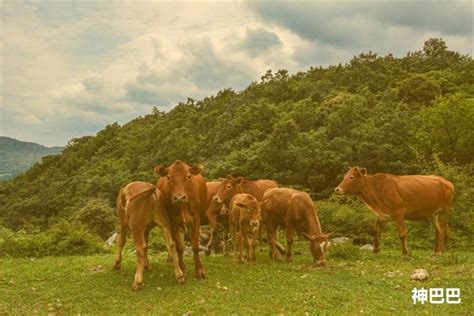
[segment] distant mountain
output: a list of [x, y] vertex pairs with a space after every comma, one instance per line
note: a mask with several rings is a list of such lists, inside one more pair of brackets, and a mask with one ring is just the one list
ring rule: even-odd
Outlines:
[[37, 143], [20, 141], [9, 137], [0, 136], [0, 181], [9, 179], [27, 170], [36, 162], [40, 161], [43, 156], [59, 154], [63, 148], [61, 147], [46, 147]]

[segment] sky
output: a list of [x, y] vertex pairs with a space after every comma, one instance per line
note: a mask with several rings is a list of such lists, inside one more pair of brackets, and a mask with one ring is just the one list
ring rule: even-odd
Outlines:
[[410, 51], [420, 50], [427, 38], [442, 37], [449, 49], [473, 56], [473, 3], [469, 1], [434, 2], [430, 1], [300, 2], [179, 2], [171, 3], [143, 1], [139, 2], [125, 1], [116, 2], [16, 1], [1, 1], [1, 18], [0, 135], [38, 143], [49, 146], [66, 144], [71, 138], [95, 134], [107, 125], [115, 122], [124, 123], [138, 116], [149, 114], [154, 105], [161, 110], [169, 110], [179, 102], [188, 98], [199, 99], [216, 94], [220, 89], [231, 88], [237, 91], [244, 89], [253, 81], [258, 81], [267, 69], [286, 69], [291, 73], [315, 67], [348, 62], [353, 56], [370, 50], [380, 55], [392, 53], [396, 56], [403, 56]]

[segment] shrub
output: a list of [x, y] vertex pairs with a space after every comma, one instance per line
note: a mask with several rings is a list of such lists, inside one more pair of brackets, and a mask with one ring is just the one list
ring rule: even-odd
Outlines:
[[114, 209], [110, 207], [108, 203], [104, 200], [98, 199], [93, 199], [88, 201], [84, 207], [80, 209], [76, 215], [77, 221], [82, 224], [92, 233], [100, 236], [104, 240], [108, 238], [115, 230], [117, 219]]
[[355, 246], [350, 243], [343, 243], [341, 244], [331, 245], [328, 252], [328, 258], [336, 258], [343, 259], [356, 260], [361, 259], [362, 256], [361, 251], [358, 247]]
[[25, 231], [14, 232], [4, 227], [0, 227], [0, 256], [25, 257], [38, 257], [52, 255], [65, 255], [88, 254], [103, 252], [104, 248], [100, 240], [89, 232], [84, 226], [71, 223], [64, 221], [60, 221], [52, 226], [46, 231], [33, 234], [29, 234]]

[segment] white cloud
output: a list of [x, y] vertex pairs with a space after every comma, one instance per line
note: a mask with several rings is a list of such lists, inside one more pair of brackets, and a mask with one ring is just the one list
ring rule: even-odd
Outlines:
[[[2, 48], [1, 134], [51, 145], [65, 144], [69, 138], [97, 132], [105, 125], [115, 121], [124, 122], [149, 112], [153, 104], [167, 110], [179, 101], [185, 101], [187, 97], [202, 98], [225, 88], [243, 89], [252, 81], [258, 79], [268, 69], [306, 70], [308, 66], [325, 65], [348, 61], [353, 55], [369, 50], [384, 54], [389, 52], [402, 53], [421, 48], [423, 41], [433, 36], [442, 36], [451, 48], [467, 53], [472, 47], [472, 33], [462, 31], [469, 20], [463, 17], [455, 21], [451, 15], [462, 11], [462, 6], [443, 10], [436, 9], [425, 17], [416, 20], [423, 8], [413, 5], [413, 12], [405, 16], [402, 9], [393, 9], [391, 14], [378, 5], [369, 10], [361, 11], [360, 6], [348, 3], [332, 5], [318, 4], [248, 4], [237, 2], [215, 3], [100, 2], [94, 3], [4, 2], [2, 14]], [[439, 19], [445, 17], [450, 21], [429, 22], [431, 18]]]

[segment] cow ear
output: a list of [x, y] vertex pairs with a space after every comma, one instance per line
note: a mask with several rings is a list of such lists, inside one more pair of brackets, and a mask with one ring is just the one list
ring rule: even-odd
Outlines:
[[221, 177], [217, 179], [217, 181], [221, 182], [225, 180], [226, 179]]
[[366, 174], [367, 176], [367, 168], [360, 168], [359, 171], [361, 174], [365, 176]]
[[192, 175], [197, 175], [201, 173], [204, 167], [202, 164], [193, 164], [190, 168], [190, 170], [189, 170]]
[[242, 184], [244, 180], [244, 178], [243, 177], [239, 177], [236, 179], [236, 183], [238, 184]]
[[247, 206], [247, 205], [240, 202], [235, 204], [237, 205], [236, 206], [243, 208], [246, 208]]
[[159, 166], [155, 166], [154, 169], [155, 174], [160, 177], [164, 177], [164, 176], [168, 175], [168, 168], [158, 165]]

